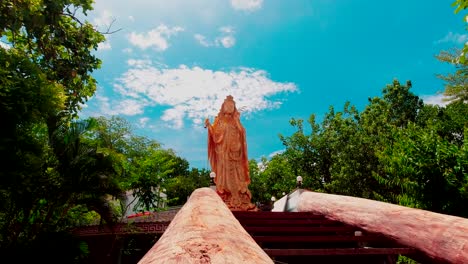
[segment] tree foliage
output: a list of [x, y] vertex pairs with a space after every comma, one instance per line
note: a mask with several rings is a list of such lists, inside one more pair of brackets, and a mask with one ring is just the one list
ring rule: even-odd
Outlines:
[[[459, 13], [460, 11], [465, 10], [468, 8], [468, 0], [455, 0], [452, 4], [453, 7], [455, 7], [455, 14]], [[468, 63], [467, 58], [466, 60], [468, 52], [468, 46], [465, 42], [465, 44], [460, 54], [457, 58], [456, 61], [457, 63], [466, 64]], [[464, 17], [463, 21], [465, 22], [468, 21], [468, 15], [467, 13]]]
[[[317, 123], [314, 114], [309, 119], [310, 129], [308, 134], [303, 126], [303, 120], [291, 119], [290, 123], [297, 131], [290, 136], [279, 136], [286, 148], [281, 158], [288, 161], [289, 170], [304, 177], [304, 187], [313, 190], [369, 198], [416, 207], [443, 213], [465, 216], [468, 212], [466, 206], [466, 186], [468, 181], [465, 139], [468, 120], [467, 105], [461, 101], [456, 101], [444, 107], [425, 105], [422, 100], [411, 92], [411, 81], [403, 85], [396, 80], [382, 89], [382, 97], [369, 98], [369, 102], [362, 112], [358, 112], [356, 108], [346, 103], [342, 111], [337, 111], [331, 106], [321, 123]], [[264, 160], [269, 170], [276, 171], [282, 167], [278, 164]], [[262, 192], [274, 191], [274, 184]], [[257, 172], [262, 178], [270, 173]], [[288, 174], [283, 172], [285, 178], [291, 178]], [[271, 179], [280, 183], [282, 179]]]
[[[205, 169], [191, 168], [190, 170], [185, 160], [181, 160], [178, 157], [175, 161], [175, 168], [172, 173], [172, 175], [165, 181], [163, 186], [165, 187], [168, 200], [168, 205], [173, 206], [183, 205], [195, 189], [203, 187], [208, 187], [210, 184], [209, 171]], [[182, 161], [178, 163], [177, 160]], [[186, 168], [181, 170], [184, 166]]]
[[439, 61], [452, 65], [456, 68], [454, 73], [448, 73], [447, 75], [437, 74], [438, 77], [445, 82], [445, 88], [443, 94], [447, 97], [444, 101], [455, 101], [468, 102], [468, 65], [465, 63], [461, 63], [458, 59], [463, 51], [455, 49], [451, 51], [442, 51], [436, 56]]
[[[87, 133], [87, 140], [97, 146], [101, 152], [114, 157], [114, 166], [123, 173], [119, 183], [122, 188], [132, 193], [134, 197], [137, 197], [137, 203], [134, 208], [140, 211], [161, 210], [164, 203], [166, 202], [170, 205], [178, 205], [182, 204], [186, 201], [186, 197], [192, 193], [196, 188], [209, 186], [209, 180], [208, 173], [203, 170], [194, 169], [190, 170], [188, 161], [176, 155], [174, 151], [170, 149], [163, 149], [160, 143], [146, 137], [135, 135], [131, 126], [126, 120], [120, 117], [113, 116], [109, 118], [101, 117], [93, 119], [97, 125]], [[168, 201], [163, 201], [165, 193], [167, 196]]]
[[49, 1], [35, 0], [15, 1], [7, 0], [0, 2], [0, 41], [4, 42], [0, 49], [0, 114], [2, 118], [2, 129], [0, 133], [1, 175], [0, 190], [0, 231], [1, 251], [13, 254], [17, 248], [30, 246], [51, 232], [61, 232], [70, 221], [68, 212], [80, 204], [82, 209], [87, 208], [101, 198], [102, 188], [110, 187], [112, 183], [101, 181], [100, 176], [114, 173], [107, 158], [99, 154], [96, 149], [82, 142], [77, 134], [79, 124], [71, 121], [76, 116], [80, 106], [95, 91], [95, 81], [90, 74], [100, 66], [100, 61], [92, 54], [99, 42], [104, 41], [104, 36], [98, 32], [87, 22], [78, 20], [77, 16], [81, 16], [91, 9], [91, 0], [68, 1]]
[[259, 164], [254, 160], [249, 160], [249, 166], [251, 182], [249, 188], [252, 194], [252, 201], [258, 203], [267, 204], [271, 201], [272, 197], [279, 198], [294, 189], [296, 185], [296, 177], [290, 165], [291, 163], [289, 159], [283, 154], [276, 154], [269, 160], [263, 157]]
[[93, 95], [96, 87], [96, 82], [90, 74], [99, 67], [101, 62], [91, 51], [97, 49], [98, 44], [104, 40], [104, 36], [96, 30], [89, 22], [79, 20], [78, 16], [86, 15], [88, 11], [92, 9], [92, 0], [60, 0], [56, 1], [42, 0], [27, 0], [23, 1], [5, 0], [0, 3], [0, 37], [6, 37], [8, 44], [12, 47], [7, 52], [16, 53], [36, 66], [44, 75], [47, 80], [62, 88], [66, 98], [63, 116], [70, 115], [76, 115], [80, 108], [79, 103], [84, 103], [89, 97]]
[[408, 206], [425, 209], [436, 212], [457, 215], [467, 217], [468, 213], [466, 206], [468, 202], [467, 190], [468, 182], [467, 171], [468, 165], [466, 145], [459, 146], [438, 135], [436, 130], [429, 127], [424, 129], [412, 124], [407, 129], [394, 131], [395, 142], [379, 154], [380, 160], [384, 166], [386, 174], [378, 179], [384, 186], [391, 186], [398, 190], [394, 192], [396, 202]]

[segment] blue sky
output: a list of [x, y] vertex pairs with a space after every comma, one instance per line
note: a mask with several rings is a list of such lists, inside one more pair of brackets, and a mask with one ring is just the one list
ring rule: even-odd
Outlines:
[[403, 82], [411, 79], [414, 92], [428, 103], [440, 102], [439, 91], [443, 90], [443, 83], [434, 75], [451, 71], [451, 67], [437, 61], [434, 56], [442, 50], [462, 46], [468, 39], [462, 14], [455, 15], [450, 1], [395, 0], [390, 1], [349, 0], [143, 0], [97, 0], [88, 20], [102, 31], [112, 24], [111, 30], [121, 30], [107, 36], [106, 42], [101, 44], [96, 54], [103, 60], [102, 68], [93, 73], [98, 82], [97, 93], [86, 103], [81, 116], [119, 115], [129, 120], [137, 133], [161, 142], [165, 148], [174, 149], [178, 155], [187, 159], [192, 167], [208, 168], [207, 151], [207, 134], [202, 121], [208, 116], [212, 121], [226, 96], [231, 94], [242, 111], [241, 120], [247, 131], [248, 154], [250, 159], [266, 157], [284, 148], [277, 134], [289, 135], [294, 131], [288, 123], [291, 117], [307, 119], [313, 112], [320, 119], [332, 104], [339, 111], [347, 100], [361, 109], [366, 105], [368, 97], [380, 96], [382, 88], [396, 78]]

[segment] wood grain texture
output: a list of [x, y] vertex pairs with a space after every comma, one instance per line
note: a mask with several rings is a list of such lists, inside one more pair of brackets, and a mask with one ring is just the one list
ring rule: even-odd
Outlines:
[[187, 202], [180, 210], [166, 230], [162, 237], [158, 241], [139, 262], [139, 264], [160, 263], [168, 264], [175, 263], [273, 263], [270, 257], [261, 249], [247, 232], [243, 228], [239, 222], [218, 195], [211, 188], [201, 188], [194, 191]]
[[464, 218], [430, 212], [423, 210], [405, 207], [387, 203], [360, 198], [312, 192], [306, 192], [301, 195], [299, 202], [298, 211], [311, 212], [324, 215], [328, 219], [334, 220], [358, 227], [370, 232], [381, 234], [409, 247], [419, 250], [435, 261], [456, 264], [468, 264], [468, 219]]

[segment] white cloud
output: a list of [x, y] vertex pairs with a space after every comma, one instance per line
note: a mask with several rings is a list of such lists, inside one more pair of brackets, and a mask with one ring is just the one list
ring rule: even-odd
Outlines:
[[130, 48], [126, 48], [122, 50], [123, 52], [128, 54], [133, 53], [133, 50]]
[[130, 15], [129, 17], [128, 15], [128, 19], [132, 22], [136, 21], [135, 20], [135, 18], [134, 17]]
[[99, 15], [95, 18], [94, 17], [93, 23], [98, 29], [102, 28], [107, 29], [110, 27], [115, 19], [112, 15], [112, 13], [108, 10], [102, 10]]
[[126, 100], [121, 101], [116, 107], [118, 112], [124, 115], [128, 115], [130, 116], [139, 114], [143, 113], [144, 103], [143, 103], [139, 100], [126, 99]]
[[213, 43], [209, 42], [206, 38], [206, 37], [200, 34], [195, 34], [194, 37], [200, 45], [205, 46], [203, 47], [208, 47], [213, 46]]
[[171, 69], [160, 67], [156, 67], [146, 62], [142, 63], [135, 59], [130, 64], [134, 67], [121, 76], [114, 85], [114, 90], [124, 98], [125, 103], [117, 103], [116, 107], [108, 109], [125, 114], [137, 114], [142, 113], [144, 107], [158, 106], [169, 107], [162, 114], [161, 119], [177, 129], [183, 127], [185, 119], [191, 120], [192, 124], [200, 126], [205, 118], [216, 116], [222, 103], [227, 95], [233, 95], [238, 109], [242, 109], [243, 114], [249, 114], [253, 112], [280, 107], [282, 101], [269, 99], [269, 97], [281, 93], [298, 91], [295, 83], [282, 83], [271, 80], [265, 71], [248, 68], [240, 68], [226, 72], [222, 71], [214, 71], [197, 67], [190, 68], [184, 65]]
[[238, 10], [249, 11], [253, 11], [257, 10], [261, 8], [263, 3], [263, 0], [231, 0], [231, 5], [234, 9]]
[[234, 46], [236, 41], [234, 37], [232, 36], [226, 36], [217, 39], [217, 43], [220, 43], [223, 47], [228, 48], [230, 48]]
[[[104, 10], [111, 10], [117, 19], [115, 23], [120, 23], [131, 22], [131, 15], [139, 25], [157, 25], [161, 22], [166, 21], [171, 23], [176, 21], [182, 25], [193, 25], [194, 21], [209, 25], [218, 24], [226, 18], [226, 13], [230, 12], [231, 8], [228, 1], [224, 4], [218, 0], [138, 0], [134, 1], [112, 0], [98, 0], [93, 3], [94, 10], [89, 13], [93, 14], [97, 14]], [[128, 24], [124, 29], [129, 29]]]
[[466, 34], [462, 34], [450, 32], [448, 34], [441, 39], [436, 41], [435, 43], [437, 44], [444, 43], [448, 43], [463, 44], [467, 42], [468, 40], [468, 35]]
[[183, 121], [189, 109], [185, 106], [181, 104], [179, 105], [175, 105], [174, 108], [173, 108], [166, 110], [161, 118], [164, 121], [168, 122], [170, 127], [177, 129], [179, 129], [183, 127]]
[[138, 68], [142, 68], [148, 66], [150, 66], [152, 64], [150, 60], [144, 59], [146, 60], [130, 59], [127, 62], [128, 65], [131, 66]]
[[220, 28], [219, 27], [219, 31], [223, 32], [221, 33], [230, 34], [234, 34], [234, 28], [230, 26], [225, 26]]
[[268, 155], [269, 158], [271, 158], [275, 156], [276, 155], [281, 154], [286, 150], [284, 149], [280, 150], [278, 150], [273, 152]]
[[0, 47], [6, 49], [7, 50], [11, 48], [11, 46], [10, 45], [5, 43], [0, 40]]
[[200, 45], [204, 46], [205, 47], [217, 46], [221, 46], [225, 48], [230, 48], [234, 46], [236, 42], [236, 40], [234, 36], [235, 31], [234, 31], [233, 27], [225, 26], [225, 27], [218, 28], [221, 33], [218, 37], [217, 36], [213, 42], [209, 40], [204, 36], [200, 34], [195, 34], [194, 37]]
[[112, 105], [109, 98], [101, 95], [96, 95], [96, 100], [98, 100], [100, 107], [100, 114], [107, 116], [117, 115], [121, 114], [130, 116], [139, 114], [143, 113], [143, 109], [145, 106], [144, 100], [124, 99], [121, 101], [112, 101]]
[[111, 49], [111, 45], [109, 41], [104, 41], [106, 42], [102, 42], [98, 44], [98, 50], [109, 50]]
[[148, 117], [145, 117], [138, 119], [138, 125], [143, 128], [146, 127], [147, 124], [150, 119]]
[[[106, 31], [111, 30], [111, 27], [115, 19], [112, 14], [109, 10], [105, 9], [105, 10], [100, 11], [98, 16], [93, 19], [93, 23], [96, 29], [103, 32], [108, 32]], [[98, 44], [98, 49], [96, 50], [102, 51], [111, 49], [111, 44], [109, 39], [105, 39], [107, 40]]]
[[169, 46], [168, 40], [173, 36], [177, 35], [178, 32], [184, 31], [183, 27], [174, 27], [170, 28], [163, 24], [162, 24], [146, 33], [139, 34], [134, 32], [130, 33], [129, 38], [130, 43], [144, 50], [151, 47], [157, 51], [162, 51], [166, 50]]
[[435, 95], [422, 95], [421, 98], [424, 102], [426, 104], [437, 105], [441, 106], [445, 106], [451, 102], [445, 100], [449, 99], [448, 98], [442, 94], [437, 94]]
[[216, 45], [221, 45], [226, 48], [230, 48], [234, 46], [236, 42], [236, 38], [235, 40], [234, 35], [235, 32], [233, 28], [234, 27], [224, 26], [226, 27], [222, 27], [218, 30], [223, 34], [221, 36], [217, 38], [215, 42], [218, 44]]

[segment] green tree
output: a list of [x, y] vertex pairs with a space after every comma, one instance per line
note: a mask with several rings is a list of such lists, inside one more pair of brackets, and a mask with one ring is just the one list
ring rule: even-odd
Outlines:
[[56, 158], [56, 168], [58, 179], [61, 183], [57, 186], [57, 190], [61, 193], [50, 198], [57, 202], [63, 201], [64, 204], [77, 205], [86, 205], [89, 210], [97, 211], [108, 224], [113, 224], [115, 220], [112, 209], [109, 204], [109, 196], [121, 199], [123, 199], [124, 192], [119, 183], [121, 176], [115, 168], [115, 163], [113, 157], [102, 151], [93, 145], [83, 141], [83, 135], [88, 132], [94, 124], [92, 119], [70, 123], [72, 125], [60, 127], [54, 134], [50, 143], [52, 149]]
[[444, 100], [449, 101], [455, 101], [468, 102], [468, 80], [467, 76], [468, 72], [468, 65], [465, 63], [461, 63], [458, 59], [462, 51], [458, 49], [455, 49], [451, 51], [442, 51], [436, 56], [439, 61], [455, 66], [455, 72], [445, 75], [439, 74], [436, 76], [445, 82], [445, 89], [443, 93], [447, 98]]
[[163, 149], [160, 143], [145, 137], [135, 135], [131, 126], [125, 118], [113, 116], [109, 118], [104, 117], [92, 118], [97, 124], [86, 136], [88, 142], [97, 146], [101, 152], [114, 157], [116, 168], [123, 173], [120, 182], [120, 186], [127, 191], [131, 191], [136, 198], [138, 202], [135, 208], [142, 211], [162, 209], [162, 191], [166, 194], [168, 199], [167, 205], [181, 205], [186, 202], [186, 198], [197, 188], [209, 186], [209, 178], [207, 170], [190, 169], [188, 161], [180, 157], [171, 149]]
[[174, 162], [169, 155], [166, 155], [165, 150], [157, 149], [149, 149], [145, 155], [133, 162], [130, 171], [129, 169], [130, 177], [130, 187], [134, 196], [138, 198], [138, 202], [135, 206], [136, 209], [142, 211], [155, 211], [163, 208], [163, 196], [161, 195], [163, 183], [167, 178], [169, 174], [173, 173]]
[[[411, 124], [406, 130], [396, 130], [394, 134], [395, 142], [379, 154], [380, 160], [385, 167], [386, 176], [379, 179], [385, 186], [392, 186], [399, 192], [394, 192], [396, 202], [404, 205], [442, 213], [468, 217], [466, 206], [468, 199], [467, 191], [468, 183], [468, 167], [467, 150], [465, 142], [461, 147], [452, 143], [438, 135], [436, 130], [430, 127], [424, 128]], [[463, 135], [466, 139], [468, 129]]]
[[61, 86], [66, 96], [65, 109], [60, 115], [65, 116], [71, 114], [76, 115], [80, 108], [79, 103], [83, 103], [88, 98], [93, 95], [96, 87], [96, 82], [90, 74], [99, 67], [101, 62], [91, 51], [97, 49], [98, 44], [104, 40], [103, 34], [99, 33], [89, 22], [80, 20], [77, 16], [86, 16], [88, 11], [92, 9], [93, 0], [60, 0], [56, 1], [40, 0], [27, 0], [23, 1], [5, 0], [0, 3], [0, 37], [6, 37], [8, 43], [11, 47], [7, 52], [16, 53], [30, 61], [40, 69], [48, 81]]
[[[91, 211], [95, 211], [109, 224], [114, 223], [114, 217], [108, 202], [108, 196], [123, 197], [117, 181], [118, 177], [110, 157], [98, 152], [97, 148], [82, 141], [82, 135], [89, 129], [90, 123], [85, 121], [80, 121], [59, 127], [50, 139], [47, 134], [45, 126], [35, 128], [34, 133], [43, 142], [42, 157], [33, 156], [35, 172], [31, 171], [34, 177], [20, 177], [21, 181], [14, 181], [11, 186], [16, 187], [2, 191], [3, 199], [0, 224], [2, 240], [1, 249], [11, 254], [19, 254], [27, 249], [33, 252], [44, 246], [39, 242], [50, 236], [66, 239], [66, 237], [59, 234], [65, 234], [71, 226], [76, 223], [76, 219], [84, 216]], [[41, 252], [41, 256], [45, 257], [50, 252]]]
[[[188, 163], [185, 159], [177, 158], [176, 161], [183, 161], [176, 165], [171, 177], [165, 181], [164, 185], [168, 199], [168, 205], [173, 206], [180, 205], [184, 204], [195, 189], [203, 187], [208, 187], [210, 184], [209, 171], [205, 169], [200, 169], [196, 168], [188, 169]], [[179, 169], [184, 166], [186, 166], [184, 170]]]
[[[98, 43], [104, 40], [104, 36], [95, 30], [92, 25], [85, 21], [80, 21], [77, 17], [84, 17], [91, 8], [92, 0], [62, 0], [58, 1], [32, 0], [19, 1], [15, 0], [0, 1], [0, 41], [7, 43], [8, 48], [0, 47], [0, 114], [2, 118], [2, 130], [0, 134], [0, 156], [5, 157], [0, 165], [0, 210], [1, 250], [10, 254], [28, 251], [34, 245], [40, 247], [43, 243], [38, 242], [43, 237], [51, 232], [63, 230], [74, 204], [82, 203], [82, 208], [87, 209], [88, 201], [92, 200], [89, 192], [64, 194], [71, 179], [80, 179], [81, 183], [88, 182], [93, 185], [103, 187], [92, 181], [97, 175], [91, 170], [106, 167], [108, 160], [78, 141], [73, 166], [82, 165], [89, 168], [89, 182], [75, 172], [74, 176], [64, 174], [64, 157], [71, 152], [60, 153], [54, 148], [59, 148], [59, 134], [71, 136], [68, 130], [73, 128], [69, 121], [76, 117], [81, 104], [94, 93], [96, 84], [91, 74], [101, 63], [92, 53], [97, 47]], [[88, 151], [89, 155], [79, 155], [83, 151]], [[86, 190], [91, 191], [94, 187], [88, 186]]]
[[382, 91], [382, 96], [369, 99], [369, 103], [361, 114], [347, 101], [342, 111], [337, 111], [331, 106], [325, 115], [321, 123], [317, 123], [314, 114], [309, 118], [310, 134], [306, 134], [303, 125], [303, 120], [291, 119], [290, 123], [298, 130], [289, 137], [279, 136], [286, 148], [283, 154], [287, 157], [292, 169], [296, 175], [304, 176], [304, 187], [315, 190], [355, 196], [385, 200], [386, 191], [377, 191], [379, 186], [376, 177], [384, 173], [376, 153], [392, 142], [392, 128], [403, 129], [410, 123], [416, 121], [423, 103], [418, 97], [411, 92], [411, 82], [402, 85], [395, 79], [392, 84], [387, 85]]
[[251, 183], [248, 187], [252, 194], [252, 202], [256, 203], [259, 205], [265, 205], [270, 203], [272, 197], [279, 198], [292, 191], [296, 188], [296, 175], [295, 175], [288, 157], [282, 154], [276, 154], [268, 161], [264, 156], [258, 164], [255, 160], [249, 160], [249, 167]]
[[287, 137], [282, 135], [279, 136], [283, 144], [286, 148], [283, 154], [288, 160], [291, 166], [292, 170], [296, 176], [302, 176], [304, 180], [303, 187], [315, 190], [324, 190], [324, 183], [327, 183], [331, 181], [331, 174], [330, 167], [332, 163], [331, 149], [328, 144], [328, 134], [323, 133], [323, 127], [316, 123], [315, 115], [311, 115], [308, 121], [311, 129], [310, 135], [306, 134], [303, 123], [303, 120], [294, 118], [289, 121], [291, 125], [296, 128], [296, 132], [291, 136]]
[[417, 121], [418, 116], [424, 104], [422, 100], [411, 91], [412, 85], [410, 81], [406, 81], [406, 85], [402, 85], [398, 80], [394, 80], [391, 84], [386, 85], [382, 91], [382, 97], [369, 98], [369, 103], [360, 116], [360, 125], [363, 132], [362, 144], [366, 153], [368, 172], [371, 173], [374, 179], [369, 187], [374, 190], [369, 198], [373, 198], [390, 202], [395, 202], [393, 198], [394, 189], [387, 186], [377, 185], [376, 180], [385, 175], [385, 170], [380, 161], [377, 154], [388, 146], [393, 144], [394, 140], [393, 130], [404, 130], [410, 124]]
[[[452, 4], [453, 7], [455, 7], [455, 12], [456, 14], [463, 10], [466, 10], [468, 6], [468, 0], [455, 0]], [[468, 52], [468, 45], [465, 44], [462, 51], [456, 61], [462, 64], [466, 64], [468, 61], [466, 60]], [[464, 17], [463, 21], [468, 21], [468, 14], [466, 15], [464, 15]]]
[[263, 164], [267, 162], [266, 158], [262, 157], [260, 166], [255, 159], [249, 160], [249, 173], [251, 182], [248, 187], [252, 194], [252, 202], [259, 204], [267, 204], [270, 202], [271, 194], [268, 184], [267, 179], [264, 178], [262, 172], [264, 169]]
[[356, 108], [348, 103], [346, 103], [342, 112], [334, 112], [332, 108], [323, 121], [323, 127], [324, 145], [326, 141], [330, 149], [332, 163], [330, 167], [331, 179], [325, 183], [325, 189], [329, 192], [348, 195], [369, 198], [374, 198], [374, 190], [376, 186], [376, 182], [373, 177], [373, 173], [375, 162], [373, 145], [368, 145], [370, 137], [365, 132], [360, 124], [360, 116]]
[[386, 186], [392, 186], [393, 194], [392, 202], [444, 213], [466, 216], [466, 211], [461, 204], [466, 203], [466, 148], [465, 143], [468, 120], [468, 105], [460, 101], [455, 101], [444, 107], [427, 105], [420, 109], [416, 123], [410, 125], [407, 130], [392, 130], [394, 140], [392, 144], [388, 144], [379, 154], [381, 162], [385, 165], [385, 174], [378, 179]]
[[176, 168], [178, 158], [173, 151], [162, 149], [160, 143], [145, 137], [135, 135], [129, 122], [121, 117], [114, 116], [109, 118], [104, 117], [92, 118], [97, 125], [87, 134], [87, 141], [97, 146], [101, 152], [114, 158], [116, 169], [121, 172], [122, 176], [119, 181], [121, 188], [131, 192], [138, 202], [134, 208], [141, 211], [158, 210], [163, 206], [162, 196], [161, 194], [164, 181], [170, 178]]

